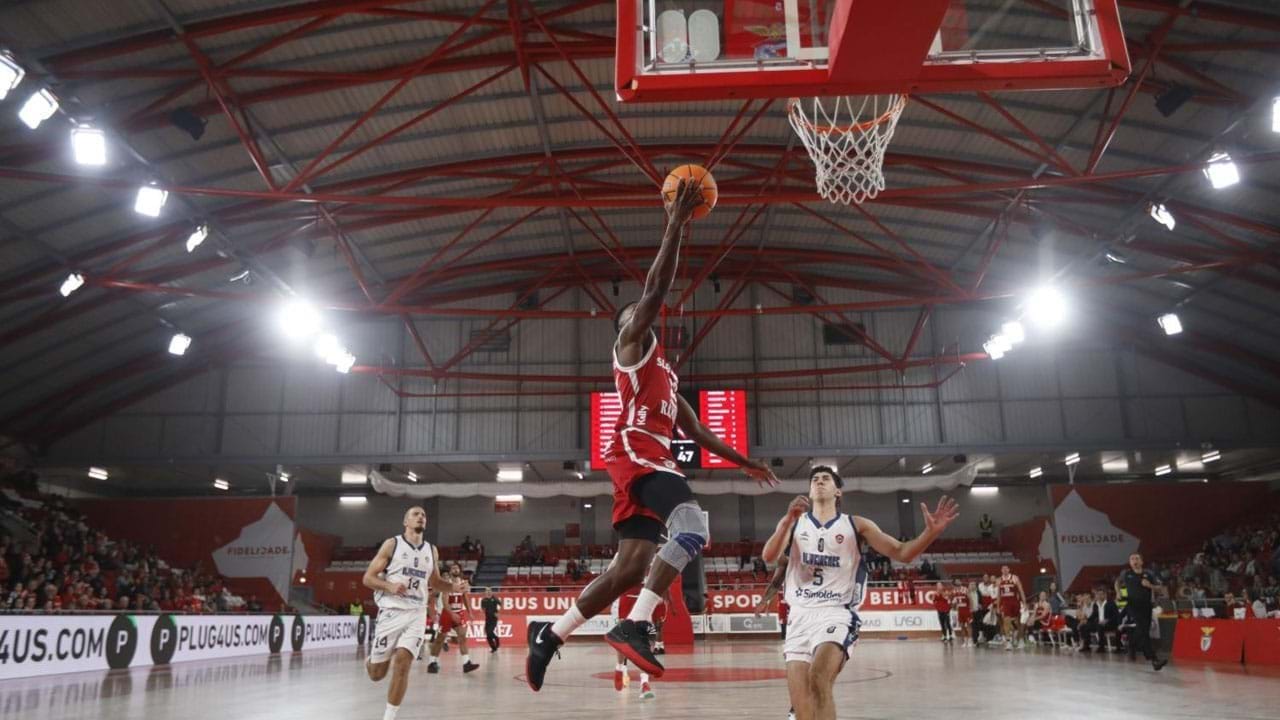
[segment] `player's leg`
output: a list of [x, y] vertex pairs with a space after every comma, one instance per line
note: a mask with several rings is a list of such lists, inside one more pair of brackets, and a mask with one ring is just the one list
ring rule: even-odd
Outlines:
[[788, 660], [786, 666], [788, 691], [792, 709], [796, 720], [809, 720], [813, 717], [812, 710], [809, 678], [811, 663], [807, 662]]
[[458, 625], [457, 615], [446, 607], [440, 614], [439, 630], [429, 646], [429, 652], [427, 672], [434, 674], [439, 672], [439, 656], [446, 645], [449, 633]]
[[652, 473], [636, 480], [631, 490], [632, 497], [643, 507], [666, 519], [668, 540], [657, 553], [657, 559], [651, 564], [641, 592], [627, 619], [621, 622], [605, 636], [609, 644], [624, 654], [641, 669], [657, 677], [662, 677], [663, 667], [653, 654], [650, 643], [651, 617], [666, 591], [688, 564], [700, 556], [709, 536], [706, 518], [693, 496], [686, 479], [671, 473]]
[[378, 682], [387, 676], [391, 668], [391, 662], [394, 651], [406, 626], [404, 614], [389, 610], [380, 610], [369, 655], [366, 661], [366, 671], [371, 681]]
[[458, 647], [463, 663], [462, 672], [469, 673], [479, 668], [479, 665], [471, 660], [468, 649], [469, 630], [470, 622], [463, 616], [457, 626]]
[[[840, 643], [824, 642], [814, 650], [814, 658], [808, 673], [809, 701], [811, 713], [808, 720], [836, 720], [836, 713], [833, 695], [833, 686], [836, 677], [842, 669], [847, 658], [846, 650]], [[799, 713], [796, 717], [801, 720]]]
[[651, 518], [635, 515], [616, 523], [615, 528], [622, 537], [613, 564], [585, 588], [573, 607], [553, 623], [530, 622], [528, 628], [529, 653], [526, 660], [526, 680], [531, 689], [538, 691], [542, 686], [547, 666], [566, 638], [588, 619], [607, 609], [618, 597], [642, 580], [648, 564], [652, 561], [662, 529], [661, 524]]
[[485, 620], [485, 630], [486, 640], [492, 652], [497, 652], [500, 646], [500, 642], [497, 633], [497, 620]]
[[409, 676], [409, 672], [414, 656], [408, 649], [398, 647], [392, 657], [391, 663], [390, 682], [388, 688], [387, 707], [384, 713], [384, 720], [394, 720], [406, 693]]
[[629, 678], [626, 659], [621, 653], [615, 652], [615, 665], [614, 682], [615, 690], [621, 692], [629, 685]]

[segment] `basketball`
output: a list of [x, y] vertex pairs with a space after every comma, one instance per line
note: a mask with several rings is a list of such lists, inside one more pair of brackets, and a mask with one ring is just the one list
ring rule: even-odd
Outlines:
[[707, 216], [715, 206], [718, 196], [718, 189], [715, 179], [707, 169], [699, 165], [688, 164], [675, 168], [665, 179], [662, 190], [665, 205], [670, 205], [675, 199], [679, 181], [686, 178], [690, 178], [700, 182], [703, 204], [695, 209], [692, 214], [692, 219], [696, 220]]

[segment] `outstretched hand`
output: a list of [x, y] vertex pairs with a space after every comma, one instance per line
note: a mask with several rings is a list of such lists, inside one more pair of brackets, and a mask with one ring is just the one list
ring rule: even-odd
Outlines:
[[924, 502], [920, 504], [927, 530], [935, 534], [940, 533], [952, 522], [958, 517], [958, 505], [955, 500], [947, 496], [943, 496], [938, 502], [936, 507], [932, 513]]
[[744, 467], [745, 472], [759, 483], [768, 487], [776, 487], [781, 483], [770, 467], [762, 461], [750, 460]]
[[674, 200], [669, 203], [667, 207], [669, 218], [671, 222], [682, 225], [690, 219], [694, 211], [704, 203], [701, 188], [701, 182], [691, 178], [681, 178], [678, 183]]
[[791, 501], [788, 507], [787, 516], [792, 520], [796, 520], [809, 511], [811, 504], [808, 498], [804, 496], [798, 496]]

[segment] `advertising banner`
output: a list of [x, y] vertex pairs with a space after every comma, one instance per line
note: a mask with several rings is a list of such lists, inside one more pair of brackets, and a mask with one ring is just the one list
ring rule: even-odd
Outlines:
[[[899, 587], [874, 587], [867, 590], [866, 595], [859, 611], [860, 613], [881, 610], [922, 609], [932, 609], [932, 603], [935, 593], [933, 589], [919, 589], [909, 592]], [[752, 613], [764, 596], [764, 586], [759, 586], [751, 589], [733, 590], [713, 590], [708, 592], [708, 611], [713, 614], [720, 613]]]
[[1280, 620], [1272, 619], [1248, 619], [1241, 622], [1245, 625], [1244, 644], [1244, 656], [1246, 665], [1265, 665], [1280, 666]]
[[367, 619], [348, 616], [224, 615], [120, 615], [90, 616], [17, 615], [0, 617], [0, 679], [135, 667], [240, 656], [300, 652], [305, 649], [357, 647], [367, 634]]
[[1251, 621], [1194, 619], [1180, 619], [1176, 627], [1173, 648], [1173, 657], [1182, 660], [1199, 660], [1240, 663], [1245, 643], [1246, 629]]

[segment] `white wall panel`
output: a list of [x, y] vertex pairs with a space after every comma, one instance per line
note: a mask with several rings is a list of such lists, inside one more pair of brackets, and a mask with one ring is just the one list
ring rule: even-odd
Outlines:
[[1053, 354], [1047, 350], [1025, 346], [1016, 349], [995, 363], [999, 373], [1003, 399], [1038, 399], [1058, 396], [1056, 371], [1056, 360]]
[[1223, 392], [1221, 388], [1198, 377], [1143, 356], [1130, 353], [1122, 356], [1122, 371], [1125, 375], [1124, 382], [1128, 395], [1177, 395], [1200, 394], [1219, 394]]
[[984, 400], [994, 400], [998, 398], [998, 392], [996, 362], [979, 362], [968, 365], [938, 388], [943, 401]]
[[432, 429], [432, 416], [428, 413], [404, 413], [401, 417], [400, 437], [401, 451], [408, 453], [425, 453], [431, 451]]
[[818, 426], [819, 414], [816, 408], [810, 405], [786, 407], [761, 407], [759, 415], [761, 424], [760, 435], [762, 443], [767, 447], [786, 448], [816, 447], [821, 445], [821, 434]]
[[1239, 397], [1220, 397], [1218, 398], [1188, 398], [1184, 400], [1189, 433], [1194, 438], [1203, 438], [1207, 440], [1232, 439], [1247, 440], [1249, 436], [1249, 420], [1244, 402]]
[[104, 440], [104, 448], [110, 449], [111, 453], [123, 456], [154, 456], [159, 452], [161, 435], [161, 418], [154, 416], [132, 416], [123, 415], [107, 418]]
[[[577, 435], [577, 412], [571, 411], [538, 411], [521, 413], [518, 418], [520, 442], [519, 447], [523, 450], [561, 450], [572, 451], [579, 446]], [[585, 418], [587, 412], [585, 408], [583, 414]]]
[[1063, 397], [1093, 396], [1115, 396], [1118, 392], [1115, 357], [1112, 352], [1103, 350], [1076, 350], [1064, 348], [1059, 356], [1057, 364]]
[[144, 399], [123, 410], [120, 414], [178, 412], [188, 413], [215, 410], [217, 401], [218, 373], [203, 373], [195, 377], [161, 391], [155, 395]]
[[397, 427], [395, 414], [342, 415], [340, 430], [338, 434], [338, 453], [362, 454], [389, 453], [395, 451]]
[[395, 411], [397, 404], [397, 397], [391, 390], [379, 381], [377, 377], [369, 375], [346, 375], [341, 378], [341, 404], [344, 411]]
[[907, 445], [933, 445], [941, 442], [936, 406], [931, 404], [909, 404], [905, 406], [894, 404], [884, 406], [884, 431], [883, 444], [892, 446]]
[[1070, 440], [1093, 441], [1120, 440], [1124, 438], [1121, 402], [1117, 400], [1089, 400], [1065, 399], [1062, 404], [1066, 422], [1066, 438]]
[[458, 427], [457, 450], [461, 452], [498, 452], [515, 447], [516, 415], [509, 412], [467, 412], [459, 417], [460, 423]]
[[292, 365], [285, 369], [283, 408], [285, 412], [310, 412], [333, 413], [339, 410], [340, 385], [349, 377], [336, 372], [332, 367], [318, 362], [313, 364], [309, 363]]
[[984, 443], [1000, 442], [1002, 437], [1000, 407], [999, 403], [989, 402], [949, 403], [943, 405], [943, 416], [947, 442], [952, 443], [961, 443], [965, 442]]
[[228, 415], [223, 418], [222, 431], [222, 453], [228, 455], [263, 455], [277, 452], [278, 422], [277, 416], [261, 415]]
[[338, 434], [339, 415], [314, 413], [310, 414], [284, 415], [282, 419], [280, 431], [280, 452], [287, 455], [310, 454], [333, 454], [336, 449]]
[[161, 448], [161, 454], [168, 456], [194, 456], [207, 455], [216, 451], [215, 442], [218, 421], [214, 415], [203, 415], [199, 416], [173, 416], [164, 418]]
[[1033, 443], [1037, 442], [1054, 443], [1062, 440], [1064, 435], [1060, 404], [1055, 400], [1034, 400], [1032, 401], [1007, 401], [1002, 405], [1003, 409], [1007, 440], [1012, 443]]
[[1126, 401], [1131, 430], [1135, 438], [1145, 439], [1176, 440], [1186, 438], [1187, 434], [1183, 419], [1181, 402], [1177, 399], [1145, 398]]
[[283, 382], [283, 369], [275, 367], [239, 366], [228, 369], [226, 408], [228, 413], [278, 411]]
[[856, 406], [847, 405], [823, 406], [821, 412], [823, 435], [821, 445], [825, 447], [849, 447], [853, 448], [880, 444], [879, 419], [877, 407], [867, 405]]

